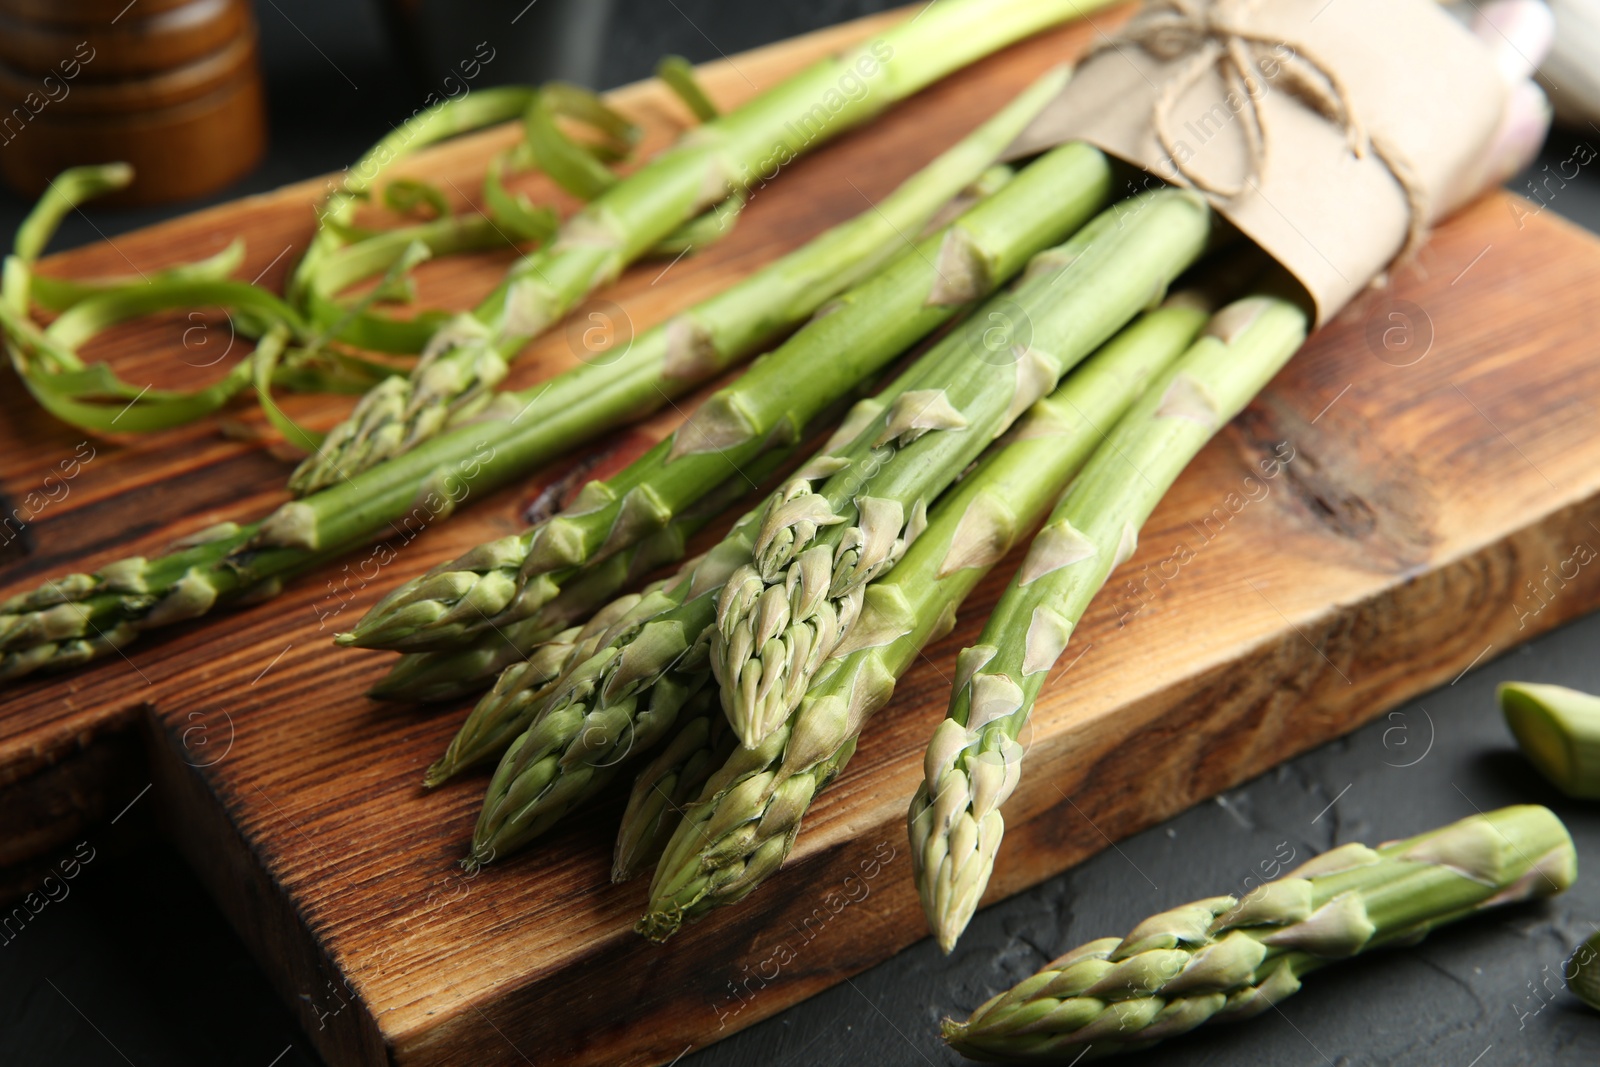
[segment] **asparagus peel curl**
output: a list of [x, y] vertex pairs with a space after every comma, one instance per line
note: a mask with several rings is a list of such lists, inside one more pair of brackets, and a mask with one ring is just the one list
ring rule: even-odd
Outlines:
[[1372, 848], [1356, 843], [1339, 846], [1241, 898], [1223, 895], [1202, 900], [1148, 918], [1123, 938], [1110, 937], [1090, 942], [1059, 957], [1035, 975], [984, 1004], [966, 1022], [944, 1021], [944, 1039], [964, 1056], [988, 1062], [1064, 1065], [1148, 1047], [1213, 1021], [1241, 1020], [1263, 1012], [1299, 990], [1303, 974], [1381, 946], [1412, 944], [1438, 926], [1467, 918], [1493, 906], [1556, 895], [1576, 880], [1576, 854], [1570, 835], [1555, 814], [1539, 806], [1518, 806], [1475, 815], [1435, 831]]
[[[737, 525], [690, 577], [661, 591], [659, 615], [616, 629], [587, 660], [575, 655], [569, 676], [535, 693], [522, 688], [503, 695], [494, 709], [488, 697], [473, 713], [500, 723], [523, 722], [554, 738], [539, 721], [557, 714], [570, 731], [562, 744], [574, 745], [587, 715], [611, 721], [613, 701], [635, 712], [648, 708], [647, 690], [671, 670], [688, 677], [717, 639], [717, 616], [735, 580], [748, 573], [774, 507], [812, 495], [811, 479], [826, 479], [839, 507], [881, 484], [891, 486], [898, 519], [888, 509], [866, 510], [891, 526], [891, 550], [873, 562], [878, 571], [892, 564], [925, 525], [926, 502], [935, 499], [998, 433], [1054, 383], [1062, 367], [1076, 364], [1165, 287], [1206, 245], [1211, 217], [1204, 201], [1186, 192], [1147, 195], [1105, 213], [1058, 249], [1041, 253], [1014, 296], [998, 297], [991, 304], [1032, 316], [1035, 350], [971, 382], [970, 360], [990, 328], [982, 310], [934, 346], [878, 396], [860, 403], [827, 447], [802, 468], [795, 480]], [[502, 856], [532, 839], [528, 828], [549, 826], [538, 812], [547, 795], [570, 807], [557, 782], [568, 762], [558, 762], [553, 778], [543, 770], [543, 747], [505, 755], [485, 802], [471, 850], [476, 858]], [[925, 385], [943, 390], [953, 381], [962, 395], [976, 391], [972, 433], [938, 435], [898, 424], [898, 415], [923, 402]], [[523, 762], [548, 793], [513, 788], [516, 776], [502, 776], [506, 762]], [[586, 758], [615, 766], [612, 741]], [[628, 753], [644, 753], [640, 732], [627, 735]], [[668, 716], [651, 713], [652, 731], [671, 729]], [[596, 790], [610, 777], [585, 775], [585, 781]]]
[[1205, 323], [1206, 312], [1181, 295], [1130, 326], [1030, 410], [1011, 435], [930, 512], [929, 525], [894, 569], [870, 587], [862, 616], [789, 719], [753, 748], [741, 747], [708, 779], [697, 800], [687, 807], [656, 869], [647, 912], [637, 929], [660, 941], [715, 907], [739, 900], [779, 867], [792, 846], [808, 804], [845, 764], [867, 719], [889, 701], [896, 681], [927, 643], [950, 628], [959, 604], [987, 571], [1032, 527], [1115, 421], [1165, 365], [1181, 353]]
[[971, 918], [987, 884], [1005, 825], [999, 809], [1020, 778], [1024, 750], [1018, 740], [1036, 699], [1079, 619], [1112, 570], [1132, 554], [1145, 519], [1200, 448], [1245, 406], [1298, 349], [1306, 334], [1307, 316], [1296, 304], [1275, 297], [1253, 296], [1232, 304], [1215, 315], [1204, 334], [1113, 430], [1043, 526], [977, 642], [959, 655], [948, 718], [937, 728], [926, 757], [926, 779], [911, 802], [908, 818], [913, 870], [930, 926], [947, 954]]

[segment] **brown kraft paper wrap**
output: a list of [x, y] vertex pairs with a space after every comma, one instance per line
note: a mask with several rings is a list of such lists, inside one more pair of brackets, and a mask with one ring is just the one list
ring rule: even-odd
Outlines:
[[1320, 325], [1417, 242], [1467, 163], [1484, 150], [1500, 121], [1507, 91], [1483, 45], [1432, 0], [1178, 0], [1152, 3], [1087, 57], [1063, 92], [1018, 139], [1011, 153], [1016, 157], [1069, 141], [1084, 140], [1173, 184], [1200, 188], [1221, 214], [1291, 272], [1307, 288]]

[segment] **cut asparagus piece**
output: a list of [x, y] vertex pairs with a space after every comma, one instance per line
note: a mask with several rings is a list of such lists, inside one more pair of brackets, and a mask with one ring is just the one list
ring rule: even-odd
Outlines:
[[1205, 250], [1212, 218], [1204, 201], [1190, 192], [1168, 190], [1134, 197], [1104, 212], [1064, 245], [1041, 256], [1051, 267], [1033, 270], [1013, 298], [996, 299], [977, 313], [986, 329], [976, 350], [959, 342], [942, 345], [917, 387], [904, 392], [837, 460], [838, 468], [819, 489], [802, 477], [770, 499], [755, 544], [755, 559], [732, 576], [722, 593], [711, 653], [725, 708], [744, 745], [753, 747], [785, 721], [860, 611], [866, 585], [893, 565], [914, 537], [928, 504], [1034, 401], [1051, 391], [1064, 373], [1156, 299]]
[[791, 848], [808, 803], [845, 763], [867, 718], [889, 702], [897, 678], [914, 662], [923, 646], [952, 626], [957, 608], [979, 579], [1036, 523], [1104, 435], [1153, 378], [1188, 346], [1206, 321], [1206, 311], [1176, 296], [1169, 306], [1146, 314], [1077, 370], [1052, 395], [1034, 404], [1013, 434], [933, 509], [928, 527], [893, 570], [870, 587], [863, 615], [791, 718], [753, 749], [740, 748], [709, 780], [667, 846], [652, 883], [650, 909], [638, 928], [658, 941], [717, 906], [738, 900], [776, 869]]
[[1578, 947], [1573, 956], [1567, 962], [1565, 972], [1569, 989], [1591, 1008], [1600, 1011], [1600, 933], [1596, 933]]
[[1255, 296], [1233, 303], [1213, 317], [1204, 334], [1119, 423], [1051, 514], [974, 646], [960, 653], [948, 717], [936, 730], [926, 757], [926, 779], [912, 801], [908, 818], [913, 869], [929, 924], [946, 953], [971, 918], [988, 880], [1005, 825], [999, 809], [1019, 781], [1024, 748], [1017, 742], [1036, 698], [1085, 609], [1112, 570], [1132, 554], [1140, 528], [1159, 500], [1204, 444], [1258, 393], [1300, 346], [1307, 331], [1307, 316], [1297, 305], [1275, 297]]
[[1302, 975], [1328, 964], [1384, 945], [1413, 943], [1438, 926], [1470, 917], [1489, 907], [1559, 894], [1576, 880], [1576, 853], [1567, 829], [1544, 807], [1518, 806], [1472, 816], [1433, 832], [1371, 848], [1355, 843], [1337, 847], [1241, 898], [1215, 896], [1149, 917], [1124, 937], [1094, 940], [1059, 957], [1033, 976], [982, 1005], [967, 1022], [944, 1021], [943, 1036], [962, 1055], [989, 1062], [1063, 1065], [1149, 1047], [1212, 1021], [1244, 1019], [1268, 1010], [1300, 989]]
[[[675, 435], [610, 479], [591, 483], [569, 510], [515, 537], [501, 538], [398, 588], [372, 609], [340, 643], [410, 652], [454, 649], [494, 627], [504, 627], [541, 609], [580, 567], [648, 537], [717, 485], [737, 478], [766, 449], [797, 438], [803, 426], [906, 349], [1019, 271], [1032, 255], [1062, 240], [1104, 204], [1111, 188], [1110, 167], [1101, 152], [1071, 144], [1040, 159], [949, 227], [911, 248], [830, 305], [827, 310], [698, 409]], [[1042, 102], [1037, 95], [1057, 82], [1047, 78], [917, 177], [845, 227], [866, 237], [869, 246], [899, 242], [899, 231], [914, 232], [934, 209], [1008, 142]], [[825, 237], [766, 269], [781, 277], [826, 278], [826, 284], [808, 284], [807, 298], [790, 303], [796, 313], [811, 310], [842, 287], [834, 241]], [[761, 273], [712, 302], [759, 300], [765, 291]], [[748, 334], [739, 343], [752, 347], [763, 338]]]
[[1521, 750], [1544, 778], [1568, 796], [1581, 799], [1600, 799], [1600, 697], [1556, 685], [1516, 682], [1501, 683], [1497, 691], [1504, 717]]
[[[626, 178], [611, 184], [562, 225], [555, 238], [518, 262], [495, 292], [471, 314], [459, 316], [434, 334], [408, 379], [391, 379], [364, 398], [294, 477], [309, 492], [408, 450], [484, 407], [520, 349], [593, 291], [617, 278], [624, 268], [696, 216], [770, 178], [788, 162], [965, 65], [1039, 31], [1103, 5], [1092, 0], [946, 0], [869, 42], [816, 64], [739, 107], [685, 133], [678, 142]], [[716, 325], [691, 321], [705, 333], [688, 333], [678, 360], [710, 373], [725, 354], [715, 351]], [[754, 309], [749, 315], [764, 323], [769, 312]], [[620, 376], [627, 372], [618, 364], [605, 368]], [[862, 87], [846, 95], [840, 84]], [[738, 305], [721, 309], [737, 317]], [[637, 362], [631, 350], [622, 362]]]

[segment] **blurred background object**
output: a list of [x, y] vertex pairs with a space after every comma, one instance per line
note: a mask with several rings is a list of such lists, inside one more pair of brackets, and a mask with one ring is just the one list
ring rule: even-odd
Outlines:
[[[466, 4], [455, 0], [375, 0], [381, 7], [397, 47], [426, 85], [440, 87], [446, 95], [458, 95], [463, 84], [475, 77], [476, 65], [485, 60], [484, 49], [491, 51], [495, 65], [487, 83], [530, 82], [558, 79], [592, 87], [596, 86], [604, 50], [607, 25], [613, 6], [612, 0], [481, 0]], [[507, 26], [517, 28], [514, 35], [506, 33]]]
[[1551, 0], [1550, 5], [1555, 17], [1555, 38], [1552, 52], [1540, 68], [1541, 81], [1554, 104], [1557, 120], [1593, 133], [1593, 123], [1600, 122], [1600, 0]]
[[266, 127], [255, 21], [245, 0], [0, 0], [0, 177], [17, 192], [37, 196], [62, 169], [78, 164], [125, 160], [135, 168], [135, 183], [107, 202], [114, 205], [154, 204], [187, 199], [226, 187], [256, 167], [266, 148]]

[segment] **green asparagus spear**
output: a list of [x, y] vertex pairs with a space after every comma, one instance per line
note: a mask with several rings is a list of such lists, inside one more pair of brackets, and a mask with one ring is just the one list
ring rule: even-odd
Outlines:
[[1498, 697], [1507, 723], [1524, 754], [1547, 780], [1568, 796], [1581, 799], [1600, 799], [1600, 697], [1559, 686], [1509, 681], [1498, 686]]
[[540, 644], [498, 674], [492, 689], [478, 702], [439, 760], [429, 767], [423, 783], [431, 788], [444, 782], [458, 772], [500, 755], [532, 720], [531, 712], [524, 713], [524, 705], [532, 704], [536, 693], [561, 678], [573, 660], [590, 656], [617, 625], [655, 607], [659, 599], [661, 582], [638, 593], [616, 598], [597, 611], [584, 625], [573, 627]]
[[1132, 554], [1143, 522], [1196, 453], [1265, 386], [1306, 338], [1306, 314], [1291, 302], [1260, 296], [1233, 303], [1214, 317], [1206, 333], [1119, 424], [1051, 515], [973, 648], [962, 649], [948, 714], [928, 746], [928, 776], [909, 807], [910, 851], [924, 910], [943, 950], [949, 951], [979, 905], [1005, 825], [999, 810], [1021, 775], [1022, 747], [1017, 741], [1041, 688], [1084, 610], [1116, 565]]
[[[1110, 168], [1099, 151], [1073, 144], [1042, 158], [947, 229], [917, 244], [833, 303], [828, 310], [700, 407], [676, 434], [614, 477], [591, 483], [568, 511], [517, 536], [501, 538], [396, 589], [339, 642], [408, 652], [453, 649], [495, 627], [504, 627], [541, 609], [582, 566], [627, 548], [665, 526], [718, 484], [746, 480], [742, 473], [762, 452], [796, 436], [817, 414], [915, 342], [1020, 270], [1033, 254], [1063, 239], [1103, 204], [1110, 191]], [[1058, 81], [1045, 79], [917, 178], [833, 234], [864, 236], [875, 246], [917, 228], [969, 176], [1009, 142]], [[825, 237], [767, 269], [779, 277], [823, 279], [794, 310], [809, 309], [840, 290], [832, 239]], [[765, 290], [753, 279], [688, 315], [716, 322], [722, 302], [747, 308]], [[723, 334], [726, 348], [751, 348], [766, 336]]]
[[1469, 917], [1492, 906], [1559, 894], [1576, 880], [1576, 852], [1565, 826], [1546, 808], [1520, 805], [1469, 817], [1441, 829], [1374, 848], [1355, 843], [1339, 846], [1241, 898], [1211, 897], [1147, 918], [1122, 939], [1110, 937], [1090, 942], [1058, 958], [1040, 972], [982, 1005], [967, 1022], [944, 1021], [944, 1038], [963, 1056], [989, 1062], [1063, 1065], [1148, 1047], [1212, 1021], [1245, 1019], [1269, 1009], [1300, 989], [1301, 976], [1326, 964], [1385, 945], [1411, 944], [1438, 926]]
[[1169, 487], [1205, 442], [1242, 409], [1298, 349], [1308, 328], [1305, 311], [1285, 300], [1259, 295], [1234, 303], [1215, 316], [1203, 336], [1129, 412], [1056, 507], [986, 625], [977, 645], [961, 652], [949, 713], [932, 738], [926, 760], [927, 778], [910, 805], [909, 822], [914, 872], [931, 928], [947, 953], [970, 919], [985, 888], [1004, 827], [999, 808], [1019, 780], [1024, 749], [1017, 741], [1037, 696], [1078, 620], [1111, 571], [1133, 552], [1140, 527]]
[[928, 642], [949, 629], [961, 602], [984, 574], [1041, 518], [1055, 496], [1148, 383], [1189, 345], [1206, 320], [1206, 312], [1182, 295], [1137, 321], [1070, 376], [1052, 395], [1036, 403], [1010, 437], [933, 509], [928, 526], [893, 570], [869, 587], [861, 617], [792, 716], [753, 749], [741, 748], [711, 777], [677, 829], [658, 865], [641, 931], [658, 941], [717, 906], [739, 900], [775, 869], [788, 854], [811, 799], [844, 766], [868, 717], [888, 703], [896, 681]]
[[[295, 478], [302, 491], [316, 489], [406, 451], [486, 405], [517, 352], [584, 298], [689, 220], [731, 197], [737, 197], [790, 161], [964, 65], [1034, 33], [1102, 5], [1098, 0], [945, 0], [871, 42], [818, 63], [745, 104], [694, 129], [630, 176], [609, 186], [561, 226], [555, 238], [518, 262], [495, 293], [472, 314], [459, 316], [434, 334], [409, 378], [388, 381], [362, 401]], [[717, 349], [715, 324], [691, 320], [672, 354], [683, 369], [711, 373], [726, 355]], [[626, 376], [647, 353], [631, 354], [606, 370]]]
[[930, 369], [921, 385], [902, 394], [886, 412], [878, 433], [855, 443], [839, 460], [840, 469], [816, 490], [802, 477], [771, 498], [756, 540], [755, 560], [735, 573], [722, 592], [711, 653], [725, 708], [743, 743], [753, 747], [786, 720], [859, 612], [867, 585], [903, 553], [930, 501], [1030, 404], [1053, 389], [1060, 376], [1149, 304], [1203, 251], [1212, 218], [1202, 199], [1174, 189], [1135, 197], [1106, 211], [1052, 255], [1064, 266], [1024, 283], [1013, 302], [987, 305], [989, 334], [1002, 335], [997, 350], [943, 346], [943, 362]]

